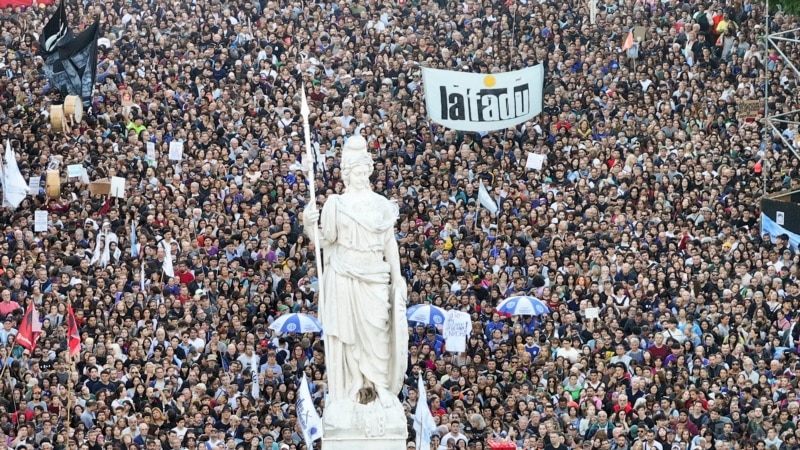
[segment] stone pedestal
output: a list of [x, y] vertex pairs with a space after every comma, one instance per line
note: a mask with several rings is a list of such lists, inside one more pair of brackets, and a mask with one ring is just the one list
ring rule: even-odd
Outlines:
[[325, 437], [322, 441], [322, 450], [406, 450], [406, 439], [375, 438], [371, 439], [363, 438], [347, 438], [333, 439]]
[[398, 399], [389, 395], [381, 395], [379, 399], [365, 405], [346, 399], [333, 402], [326, 406], [323, 414], [324, 433], [322, 450], [405, 450], [407, 439], [407, 423], [404, 410]]

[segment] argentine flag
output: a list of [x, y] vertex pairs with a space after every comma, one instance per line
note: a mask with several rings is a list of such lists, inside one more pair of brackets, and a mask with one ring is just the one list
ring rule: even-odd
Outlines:
[[130, 237], [131, 245], [131, 255], [134, 259], [139, 257], [139, 246], [136, 231], [135, 222], [131, 221], [131, 233]]
[[296, 407], [297, 418], [300, 423], [307, 449], [311, 449], [314, 441], [323, 437], [323, 430], [322, 421], [316, 410], [310, 393], [306, 376], [304, 374], [299, 388]]

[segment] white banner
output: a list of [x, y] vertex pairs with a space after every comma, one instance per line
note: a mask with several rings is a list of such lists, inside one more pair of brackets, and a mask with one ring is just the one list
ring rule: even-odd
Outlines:
[[478, 132], [501, 130], [512, 127], [531, 119], [542, 111], [543, 65], [539, 65], [512, 72], [491, 74], [468, 73], [427, 68], [422, 69], [426, 107], [429, 117], [435, 122], [456, 130]]

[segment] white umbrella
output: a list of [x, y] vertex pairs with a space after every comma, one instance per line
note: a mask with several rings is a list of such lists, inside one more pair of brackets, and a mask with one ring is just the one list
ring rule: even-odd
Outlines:
[[425, 304], [412, 306], [408, 309], [406, 314], [409, 322], [419, 322], [428, 325], [443, 325], [445, 318], [445, 310], [436, 306]]
[[279, 317], [270, 324], [269, 328], [280, 333], [313, 333], [322, 331], [322, 327], [320, 323], [316, 318], [306, 314], [298, 313], [290, 313]]
[[551, 313], [549, 307], [542, 301], [536, 297], [528, 296], [512, 296], [500, 302], [495, 309], [495, 311], [502, 314], [517, 315], [539, 315]]

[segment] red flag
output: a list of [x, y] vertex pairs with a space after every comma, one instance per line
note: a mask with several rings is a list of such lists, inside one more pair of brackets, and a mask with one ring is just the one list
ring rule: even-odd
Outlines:
[[81, 341], [76, 320], [74, 314], [71, 304], [68, 307], [68, 336], [67, 336], [70, 355], [74, 357], [79, 355], [81, 347]]
[[18, 333], [15, 340], [23, 347], [33, 352], [36, 346], [36, 341], [41, 331], [41, 324], [35, 322], [38, 322], [38, 314], [35, 307], [31, 301], [28, 305], [18, 329]]
[[634, 41], [633, 30], [630, 30], [626, 38], [623, 43], [622, 48], [623, 51], [629, 50], [633, 47]]
[[111, 204], [111, 197], [109, 196], [104, 203], [98, 212], [98, 215], [102, 216], [106, 215], [109, 212]]

